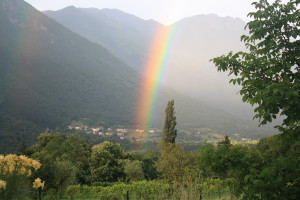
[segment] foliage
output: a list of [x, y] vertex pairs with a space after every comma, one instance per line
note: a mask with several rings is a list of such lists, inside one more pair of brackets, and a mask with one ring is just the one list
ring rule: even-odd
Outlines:
[[[163, 180], [157, 181], [143, 181], [131, 182], [130, 184], [120, 183], [116, 183], [112, 186], [106, 187], [96, 187], [84, 186], [76, 185], [68, 187], [67, 192], [68, 196], [72, 199], [116, 199], [125, 200], [128, 193], [129, 199], [167, 199], [171, 200], [186, 199], [199, 199], [200, 190], [200, 186], [196, 184], [189, 185], [190, 189], [183, 187], [175, 187], [169, 183], [168, 183]], [[226, 181], [215, 179], [217, 180], [209, 180], [203, 184], [202, 189], [203, 187], [202, 193], [204, 197], [215, 197], [211, 199], [232, 199], [228, 190], [223, 184], [226, 184]], [[218, 186], [223, 185], [221, 189]]]
[[[208, 178], [200, 184], [200, 188], [202, 193], [206, 198], [205, 199], [209, 196], [213, 196], [212, 195], [217, 193], [218, 198], [221, 199], [221, 196], [225, 193], [227, 189], [228, 191], [228, 187], [232, 181], [232, 179], [227, 178], [229, 179], [212, 178]], [[228, 193], [231, 195], [233, 194], [231, 192], [227, 192]], [[232, 196], [230, 196], [230, 199], [232, 199]]]
[[266, 200], [277, 199], [300, 199], [300, 193], [299, 168], [300, 162], [299, 158], [300, 152], [299, 146], [300, 116], [299, 92], [300, 88], [300, 67], [299, 58], [300, 52], [299, 27], [300, 15], [298, 7], [300, 2], [296, 0], [290, 0], [284, 5], [280, 0], [270, 3], [266, 0], [252, 3], [257, 10], [248, 15], [254, 19], [247, 24], [250, 35], [240, 37], [247, 47], [247, 52], [230, 53], [226, 56], [219, 57], [212, 59], [220, 71], [226, 71], [237, 76], [229, 82], [243, 86], [240, 92], [244, 101], [256, 106], [254, 118], [259, 118], [262, 125], [270, 122], [280, 114], [285, 117], [281, 126], [277, 126], [283, 135], [262, 139], [257, 146], [252, 148], [236, 145], [221, 145], [217, 148], [208, 145], [200, 150], [200, 169], [208, 175], [216, 175], [223, 178], [229, 177], [234, 179], [231, 189], [243, 199], [262, 199]]
[[54, 162], [53, 169], [55, 171], [53, 179], [54, 182], [55, 180], [55, 188], [58, 188], [58, 194], [61, 196], [68, 186], [73, 184], [76, 183], [76, 175], [77, 169], [70, 160], [57, 160]]
[[142, 161], [144, 174], [146, 180], [153, 180], [158, 178], [158, 174], [157, 170], [155, 166], [155, 163], [158, 161], [159, 157], [159, 152], [157, 151], [151, 151], [153, 152], [149, 152], [143, 157]]
[[[11, 153], [16, 153], [18, 149], [18, 145], [23, 144], [31, 145], [35, 143], [36, 142], [36, 138], [39, 134], [41, 130], [38, 126], [31, 122], [22, 120], [18, 120], [1, 113], [1, 104], [0, 106], [0, 153], [4, 154]], [[19, 155], [24, 155], [24, 151], [23, 153]], [[1, 98], [0, 96], [0, 100], [1, 102]]]
[[208, 178], [214, 177], [218, 177], [223, 180], [230, 178], [230, 182], [228, 185], [237, 197], [241, 197], [243, 199], [261, 199], [265, 200], [282, 199], [288, 200], [289, 199], [298, 199], [300, 196], [299, 189], [300, 187], [299, 172], [300, 159], [299, 138], [292, 137], [274, 136], [273, 137], [262, 139], [256, 147], [250, 147], [238, 145], [221, 145], [217, 147], [210, 145], [200, 148], [199, 153], [199, 165], [203, 175]]
[[248, 14], [254, 19], [246, 25], [250, 34], [249, 36], [244, 35], [240, 38], [245, 44], [247, 51], [233, 54], [231, 51], [227, 56], [222, 56], [212, 59], [219, 71], [229, 71], [229, 73], [238, 76], [230, 81], [234, 84], [238, 84], [242, 86], [240, 93], [243, 97], [244, 101], [256, 106], [255, 110], [256, 114], [254, 117], [262, 120], [260, 124], [265, 124], [276, 118], [278, 114], [283, 115], [285, 118], [279, 130], [287, 133], [287, 130], [292, 130], [298, 133], [300, 120], [300, 100], [299, 102], [300, 94], [300, 65], [299, 61], [300, 49], [300, 42], [299, 37], [300, 33], [299, 24], [300, 20], [299, 5], [299, 0], [289, 0], [285, 5], [278, 0], [271, 4], [266, 0], [262, 0], [253, 3], [257, 11]]
[[78, 133], [78, 136], [92, 145], [97, 145], [106, 141], [109, 141], [113, 143], [118, 143], [121, 145], [122, 149], [126, 150], [126, 151], [138, 149], [139, 144], [136, 142], [128, 140], [124, 140], [120, 139], [120, 137], [115, 134], [111, 136], [105, 136], [90, 134], [86, 134], [86, 133], [82, 131], [81, 133]]
[[230, 145], [231, 143], [231, 142], [228, 136], [225, 136], [224, 139], [225, 140], [223, 140], [219, 142], [218, 141], [218, 146], [226, 144], [224, 145]]
[[106, 141], [102, 143], [93, 148], [93, 151], [91, 155], [91, 165], [92, 181], [102, 182], [100, 181], [109, 182], [116, 182], [116, 181], [124, 179], [126, 176], [124, 170], [125, 159], [127, 159], [129, 155], [125, 153], [123, 149], [121, 148], [119, 144], [114, 144], [110, 142]]
[[[263, 183], [264, 183], [262, 188], [256, 188], [258, 189], [265, 190], [269, 192], [265, 194], [265, 199], [267, 195], [272, 196], [275, 198], [278, 197], [281, 199], [300, 199], [300, 176], [299, 178], [300, 170], [299, 168], [300, 164], [300, 137], [298, 136], [295, 137], [291, 136], [281, 136], [279, 135], [263, 139], [258, 143], [257, 147], [264, 161], [264, 168], [259, 174], [259, 178], [261, 178]], [[272, 183], [269, 185], [265, 185], [265, 183]], [[270, 189], [276, 192], [271, 193]]]
[[47, 189], [53, 188], [59, 191], [61, 188], [65, 188], [69, 185], [74, 183], [74, 181], [83, 184], [87, 184], [90, 180], [89, 160], [91, 153], [91, 146], [75, 135], [67, 135], [58, 133], [54, 134], [44, 133], [39, 136], [37, 144], [33, 145], [30, 149], [32, 153], [32, 157], [39, 159], [42, 164], [43, 164], [38, 173], [37, 171], [38, 176], [43, 178], [47, 183]]
[[106, 187], [92, 187], [76, 185], [77, 186], [69, 186], [67, 190], [69, 196], [72, 196], [78, 198], [82, 197], [83, 198], [90, 196], [105, 198], [106, 197], [115, 197], [118, 199], [125, 199], [127, 193], [128, 191], [131, 199], [152, 199], [157, 198], [161, 199], [163, 197], [167, 197], [171, 188], [171, 186], [163, 181], [139, 181], [135, 182], [131, 182], [130, 184], [121, 183], [117, 183], [112, 186]]
[[126, 179], [130, 181], [140, 181], [144, 179], [144, 173], [142, 167], [142, 162], [137, 160], [125, 160], [124, 171], [126, 175]]
[[168, 145], [164, 145], [164, 147], [161, 152], [159, 159], [156, 165], [157, 169], [157, 170], [161, 175], [163, 177], [173, 182], [178, 182], [180, 183], [189, 181], [192, 182], [192, 181], [196, 176], [197, 178], [197, 161], [194, 156], [193, 153], [186, 152], [183, 148], [175, 144], [166, 144]]
[[174, 100], [170, 100], [172, 101], [168, 101], [167, 108], [166, 106], [165, 113], [165, 122], [163, 132], [163, 137], [162, 142], [163, 144], [167, 144], [171, 143], [174, 144], [177, 135], [177, 131], [175, 128], [176, 124], [177, 124], [175, 115], [174, 106]]

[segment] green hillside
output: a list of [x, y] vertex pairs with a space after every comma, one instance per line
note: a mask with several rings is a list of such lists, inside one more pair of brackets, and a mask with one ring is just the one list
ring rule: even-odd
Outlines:
[[[107, 120], [122, 121], [128, 123], [131, 115], [136, 92], [138, 88], [136, 84], [139, 79], [138, 74], [113, 56], [105, 49], [75, 34], [31, 7], [22, 1], [16, 0], [12, 1], [4, 1], [1, 11], [1, 19], [0, 24], [6, 28], [1, 28], [1, 46], [7, 48], [1, 48], [1, 83], [4, 100], [0, 106], [17, 118], [24, 118], [44, 126], [54, 127], [62, 122], [75, 118], [91, 116], [99, 117]], [[15, 9], [4, 9], [5, 5], [10, 6]], [[118, 110], [117, 116], [113, 110]]]
[[75, 34], [56, 22], [36, 10], [22, 0], [4, 1], [0, 5], [0, 61], [1, 65], [0, 72], [0, 110], [14, 119], [29, 121], [41, 127], [54, 128], [65, 125], [71, 121], [85, 117], [101, 119], [105, 121], [111, 121], [115, 123], [128, 124], [132, 123], [135, 102], [139, 77], [137, 73], [113, 56], [105, 49]]

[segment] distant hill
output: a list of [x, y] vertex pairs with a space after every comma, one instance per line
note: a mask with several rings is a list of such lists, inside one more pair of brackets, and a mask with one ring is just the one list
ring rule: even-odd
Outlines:
[[[239, 87], [228, 85], [229, 79], [225, 73], [217, 72], [213, 64], [209, 62], [210, 59], [233, 50], [235, 51], [244, 49], [239, 37], [246, 33], [244, 29], [246, 24], [241, 20], [237, 18], [225, 17], [219, 17], [216, 15], [211, 14], [209, 15], [198, 15], [183, 19], [171, 25], [176, 29], [176, 35], [172, 45], [173, 47], [168, 68], [168, 75], [165, 81], [165, 85], [180, 93], [200, 100], [208, 104], [245, 119], [251, 119], [253, 115], [252, 109], [248, 104], [242, 103], [241, 98], [238, 94]], [[48, 11], [44, 13], [75, 32], [98, 44], [102, 44], [114, 55], [125, 62], [139, 72], [143, 72], [155, 34], [157, 30], [167, 28], [161, 24], [150, 20], [144, 20], [130, 14], [114, 9], [77, 8], [73, 7], [68, 7], [58, 11]]]
[[9, 1], [5, 0], [1, 6], [1, 16], [0, 23], [2, 27], [0, 40], [1, 46], [6, 48], [1, 48], [1, 80], [5, 99], [2, 104], [11, 115], [20, 118], [25, 118], [40, 125], [54, 127], [62, 122], [75, 118], [94, 116], [105, 119], [128, 123], [134, 112], [133, 105], [138, 88], [136, 84], [141, 76], [115, 57], [101, 46], [75, 34], [58, 23], [39, 12], [26, 3], [20, 0]]
[[[139, 84], [142, 78], [140, 74], [113, 55], [102, 46], [80, 36], [38, 11], [22, 0], [2, 0], [0, 6], [0, 115], [0, 140], [0, 152], [8, 152], [15, 151], [18, 144], [24, 141], [31, 143], [39, 132], [48, 128], [54, 130], [60, 127], [65, 127], [73, 120], [84, 118], [96, 119], [115, 124], [120, 124], [129, 126], [134, 124], [134, 116], [137, 111], [136, 103], [139, 92]], [[164, 110], [167, 100], [174, 99], [178, 120], [179, 128], [190, 127], [208, 127], [222, 133], [233, 133], [237, 131], [243, 134], [271, 134], [272, 130], [256, 129], [252, 122], [241, 120], [225, 112], [207, 105], [203, 102], [186, 97], [171, 90], [162, 88], [154, 125], [161, 127], [163, 123]]]
[[[149, 46], [152, 40], [153, 34], [157, 27], [162, 26], [162, 25], [154, 21], [146, 21], [136, 17], [117, 10], [113, 10], [107, 9], [101, 10], [93, 8], [89, 8], [81, 9], [71, 6], [55, 12], [51, 11], [45, 11], [44, 13], [62, 24], [74, 32], [88, 39], [101, 45], [110, 51], [114, 55], [136, 70], [140, 72], [145, 63], [146, 55]], [[127, 22], [130, 22], [129, 27]]]

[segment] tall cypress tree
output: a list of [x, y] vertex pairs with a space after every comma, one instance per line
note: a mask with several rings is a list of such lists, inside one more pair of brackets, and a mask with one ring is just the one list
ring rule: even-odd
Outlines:
[[174, 109], [174, 100], [171, 100], [170, 102], [169, 100], [165, 111], [166, 116], [165, 117], [165, 123], [163, 133], [163, 143], [166, 144], [174, 144], [177, 135], [177, 131], [175, 128], [176, 124], [176, 119]]

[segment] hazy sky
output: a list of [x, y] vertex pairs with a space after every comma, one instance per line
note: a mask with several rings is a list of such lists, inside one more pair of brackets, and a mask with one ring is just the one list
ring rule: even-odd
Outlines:
[[37, 9], [42, 11], [47, 10], [58, 10], [71, 5], [79, 7], [109, 8], [115, 8], [135, 15], [144, 19], [153, 19], [165, 24], [170, 24], [182, 18], [199, 14], [208, 14], [213, 13], [222, 16], [227, 16], [238, 17], [247, 22], [247, 14], [254, 9], [251, 5], [252, 0], [24, 0], [26, 1]]

